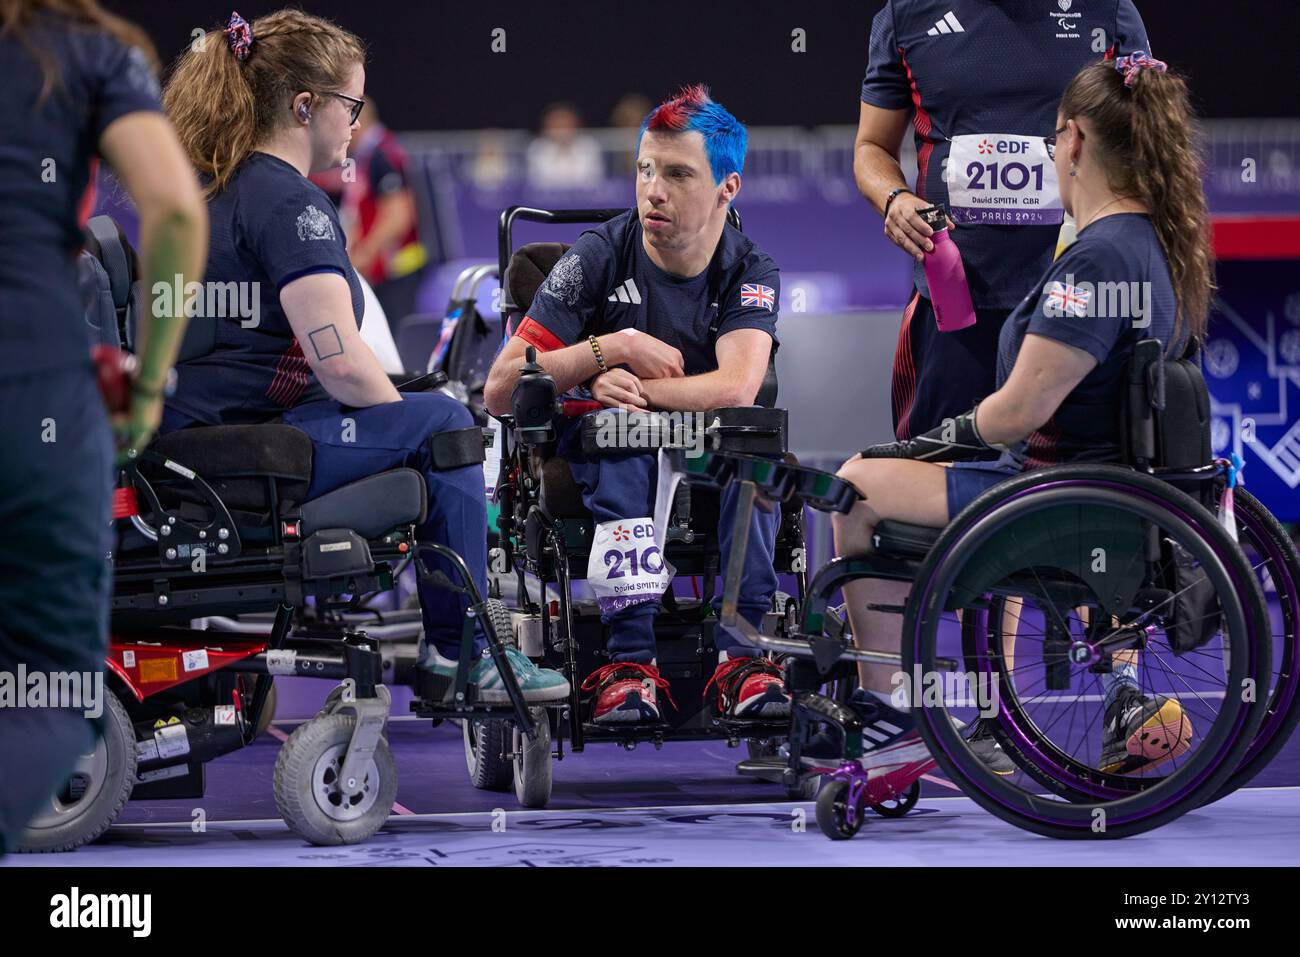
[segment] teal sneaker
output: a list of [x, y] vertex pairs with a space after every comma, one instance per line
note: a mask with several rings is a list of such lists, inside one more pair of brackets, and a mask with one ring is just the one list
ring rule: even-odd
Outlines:
[[[514, 646], [506, 646], [505, 653], [526, 702], [535, 703], [563, 700], [570, 694], [570, 684], [558, 671], [539, 668]], [[503, 681], [492, 659], [485, 655], [475, 662], [470, 671], [469, 682], [474, 692], [471, 699], [486, 704], [509, 704], [509, 698]], [[432, 647], [428, 647], [425, 660], [418, 667], [433, 676], [435, 686], [442, 690], [443, 702], [450, 702], [457, 664], [455, 660], [443, 657]]]

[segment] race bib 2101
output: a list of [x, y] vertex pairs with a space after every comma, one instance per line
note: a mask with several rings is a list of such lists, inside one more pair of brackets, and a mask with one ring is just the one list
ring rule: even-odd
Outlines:
[[1020, 225], [1060, 225], [1063, 215], [1054, 163], [1048, 156], [1044, 138], [1017, 134], [990, 133], [962, 135], [952, 138], [946, 172], [951, 217], [956, 224]]

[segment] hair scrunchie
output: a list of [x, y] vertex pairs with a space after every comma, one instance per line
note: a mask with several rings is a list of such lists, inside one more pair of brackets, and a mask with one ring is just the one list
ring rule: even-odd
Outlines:
[[246, 60], [249, 54], [254, 39], [251, 24], [233, 10], [227, 28], [223, 31], [227, 34], [229, 45], [236, 58], [240, 61]]
[[1144, 70], [1152, 69], [1160, 73], [1166, 72], [1167, 64], [1163, 61], [1153, 58], [1144, 51], [1139, 50], [1128, 56], [1119, 57], [1115, 61], [1116, 69], [1124, 75], [1124, 83], [1126, 88], [1132, 88], [1139, 74]]

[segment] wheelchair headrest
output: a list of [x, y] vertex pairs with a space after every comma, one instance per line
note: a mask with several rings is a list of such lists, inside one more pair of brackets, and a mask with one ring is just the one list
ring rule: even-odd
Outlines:
[[529, 309], [540, 287], [556, 264], [570, 248], [569, 244], [554, 242], [527, 243], [512, 254], [503, 285], [505, 292], [505, 307], [508, 311], [522, 313]]
[[139, 275], [139, 262], [137, 254], [123, 233], [119, 225], [110, 216], [102, 215], [89, 219], [84, 230], [86, 250], [98, 260], [107, 274], [115, 308], [122, 310], [128, 305], [132, 285]]

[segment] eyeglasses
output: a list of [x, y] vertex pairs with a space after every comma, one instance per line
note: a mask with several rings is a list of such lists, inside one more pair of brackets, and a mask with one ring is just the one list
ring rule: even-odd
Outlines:
[[1061, 133], [1066, 131], [1069, 124], [1058, 129], [1051, 135], [1043, 138], [1049, 158], [1054, 161], [1055, 157], [1055, 150], [1057, 138]]
[[360, 99], [338, 92], [334, 92], [329, 95], [338, 97], [348, 102], [351, 106], [350, 124], [355, 125], [365, 104], [364, 99]]

